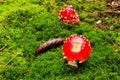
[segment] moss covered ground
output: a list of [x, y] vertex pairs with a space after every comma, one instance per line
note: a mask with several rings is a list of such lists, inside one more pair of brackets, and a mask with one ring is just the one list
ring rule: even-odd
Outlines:
[[[109, 3], [108, 2], [107, 0], [0, 0], [0, 80], [120, 80], [120, 20], [119, 9], [115, 8], [117, 7], [113, 5], [109, 6], [105, 6]], [[49, 39], [60, 37], [65, 38], [74, 34], [79, 34], [83, 35], [90, 40], [91, 44], [92, 50], [91, 54], [87, 61], [83, 63], [76, 73], [75, 72], [73, 68], [67, 65], [64, 65], [64, 61], [61, 49], [62, 45], [53, 48], [47, 51], [40, 55], [36, 56], [35, 54], [35, 50], [38, 45], [44, 42]], [[59, 21], [58, 16], [58, 14], [60, 10], [64, 5], [73, 5], [74, 8], [79, 16], [80, 20], [80, 23], [75, 25], [73, 24], [65, 24]]]

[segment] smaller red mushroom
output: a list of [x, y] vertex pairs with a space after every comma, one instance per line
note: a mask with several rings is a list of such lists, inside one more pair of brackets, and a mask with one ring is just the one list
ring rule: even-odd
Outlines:
[[71, 35], [71, 36], [67, 38], [64, 42], [63, 46], [62, 47], [64, 57], [69, 61], [74, 62], [78, 60], [80, 64], [81, 63], [85, 61], [86, 59], [87, 61], [88, 56], [89, 57], [91, 50], [91, 48], [89, 40], [84, 37], [85, 36], [79, 35]]
[[67, 5], [63, 7], [59, 13], [59, 20], [66, 23], [70, 23], [77, 24], [79, 22], [79, 18], [75, 11], [76, 10], [72, 8], [74, 7], [70, 6]]

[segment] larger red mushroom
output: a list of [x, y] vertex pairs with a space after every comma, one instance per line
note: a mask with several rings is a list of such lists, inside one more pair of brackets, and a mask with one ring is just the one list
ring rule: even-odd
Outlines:
[[69, 61], [74, 62], [75, 61], [79, 61], [79, 63], [81, 63], [85, 61], [85, 59], [86, 61], [89, 56], [91, 51], [91, 48], [89, 40], [84, 37], [85, 36], [79, 35], [71, 35], [71, 36], [67, 38], [64, 42], [63, 46], [62, 47], [64, 57]]
[[77, 24], [79, 22], [79, 18], [76, 12], [75, 13], [75, 9], [71, 6], [66, 5], [66, 6], [63, 7], [59, 13], [59, 20], [65, 23], [70, 23]]

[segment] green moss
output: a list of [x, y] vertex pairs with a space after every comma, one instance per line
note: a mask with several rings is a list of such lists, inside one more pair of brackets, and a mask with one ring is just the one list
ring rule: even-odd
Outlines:
[[[105, 3], [107, 3], [103, 0], [99, 1], [91, 1], [79, 0], [74, 2], [73, 0], [48, 0], [50, 1], [42, 0], [5, 0], [7, 1], [0, 2], [0, 79], [3, 80], [119, 80], [120, 71], [119, 66], [120, 68], [120, 48], [120, 44], [119, 19], [118, 17], [107, 14], [101, 18], [101, 16], [97, 15], [97, 17], [93, 15], [93, 12], [99, 12], [103, 10], [105, 10]], [[78, 34], [83, 35], [90, 40], [92, 49], [91, 54], [87, 61], [80, 65], [82, 66], [78, 69], [77, 75], [76, 73], [75, 75], [75, 70], [71, 67], [67, 65], [64, 64], [64, 61], [61, 48], [62, 46], [55, 47], [47, 51], [40, 55], [36, 56], [35, 54], [35, 50], [37, 46], [41, 44], [47, 40], [58, 37], [60, 37], [65, 38], [73, 34]], [[65, 24], [59, 21], [58, 17], [58, 13], [62, 6], [68, 4], [73, 5], [80, 18], [80, 23], [75, 25], [71, 24]], [[95, 22], [99, 19], [105, 22], [106, 23], [107, 29], [103, 30], [98, 27], [95, 26]], [[109, 29], [110, 25], [113, 25], [115, 29], [111, 30]]]

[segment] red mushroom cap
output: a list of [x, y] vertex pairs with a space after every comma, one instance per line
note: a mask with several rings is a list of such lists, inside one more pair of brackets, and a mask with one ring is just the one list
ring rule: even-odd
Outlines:
[[67, 23], [71, 23], [76, 24], [79, 22], [79, 18], [72, 6], [64, 6], [61, 10], [59, 14], [59, 17], [60, 21]]
[[62, 47], [64, 57], [68, 60], [71, 61], [79, 60], [80, 63], [84, 62], [89, 56], [90, 54], [91, 49], [90, 42], [89, 43], [88, 38], [87, 40], [84, 36], [80, 35], [73, 35], [69, 37], [64, 41], [64, 43]]

